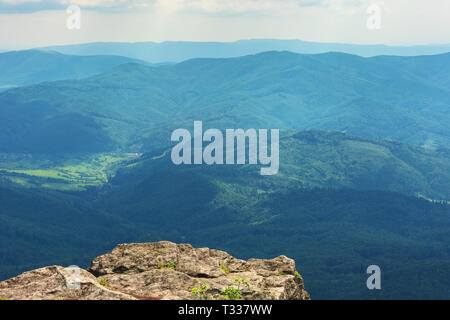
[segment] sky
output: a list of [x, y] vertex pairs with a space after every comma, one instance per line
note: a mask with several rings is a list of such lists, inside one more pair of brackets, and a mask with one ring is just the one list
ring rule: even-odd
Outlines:
[[[450, 43], [450, 0], [266, 0], [65, 0], [0, 0], [0, 50], [21, 49], [52, 45], [107, 41], [137, 42], [142, 41], [234, 41], [242, 39], [268, 38], [273, 39], [298, 39], [307, 41], [370, 44], [405, 45]], [[68, 28], [67, 19], [73, 20], [75, 11], [67, 12], [67, 8], [73, 4], [80, 8], [80, 28]]]

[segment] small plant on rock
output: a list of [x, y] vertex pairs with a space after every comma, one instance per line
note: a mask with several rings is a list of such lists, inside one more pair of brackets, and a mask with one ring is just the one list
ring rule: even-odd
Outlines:
[[211, 287], [207, 284], [203, 284], [199, 287], [196, 287], [192, 288], [192, 294], [197, 297], [203, 300], [208, 300], [212, 298], [212, 297], [207, 294], [207, 292], [210, 288]]
[[177, 264], [174, 262], [169, 261], [166, 265], [166, 268], [174, 270], [176, 270], [176, 268]]
[[223, 272], [227, 275], [230, 273], [229, 269], [227, 267], [224, 263], [221, 263], [220, 266]]
[[234, 286], [228, 286], [221, 291], [221, 295], [227, 300], [244, 300], [241, 298], [242, 292], [242, 291], [238, 288]]
[[237, 282], [238, 286], [229, 286], [224, 289], [221, 291], [221, 295], [227, 300], [244, 300], [242, 297], [242, 293], [241, 286], [245, 286], [250, 293], [251, 289], [249, 283], [247, 279], [236, 277], [231, 278], [236, 282]]
[[102, 278], [100, 278], [99, 280], [98, 278], [98, 283], [103, 286], [107, 288], [109, 288], [109, 285], [106, 279]]
[[165, 264], [162, 262], [158, 262], [158, 268], [160, 269], [167, 268], [172, 270], [176, 270], [176, 268], [177, 264], [174, 262], [170, 261]]
[[252, 291], [251, 290], [249, 283], [247, 279], [236, 277], [231, 278], [236, 282], [238, 283], [238, 287], [240, 290], [241, 285], [245, 285], [247, 287], [248, 291]]

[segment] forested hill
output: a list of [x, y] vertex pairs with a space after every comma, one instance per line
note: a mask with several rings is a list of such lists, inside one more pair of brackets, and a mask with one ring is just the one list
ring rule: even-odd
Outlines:
[[[276, 189], [297, 188], [347, 188], [367, 190], [380, 190], [397, 192], [408, 195], [436, 200], [450, 200], [450, 150], [446, 149], [432, 150], [416, 147], [397, 142], [359, 137], [339, 132], [309, 131], [300, 132], [292, 131], [281, 131], [279, 151], [279, 173], [272, 176], [260, 176], [260, 165], [246, 165], [231, 169], [228, 165], [199, 166], [181, 166], [183, 170], [198, 172], [212, 180], [217, 180], [217, 176], [228, 182], [238, 185], [237, 194], [244, 188], [251, 188], [268, 191]], [[177, 170], [171, 160], [170, 148], [161, 148], [119, 166], [116, 178], [112, 180], [113, 184], [118, 182], [132, 185], [159, 170]]]
[[[0, 278], [4, 279], [30, 269], [53, 264], [86, 266], [93, 257], [112, 248], [115, 244], [166, 240], [225, 250], [239, 258], [272, 258], [281, 254], [294, 258], [302, 267], [305, 284], [313, 299], [366, 298], [449, 298], [450, 175], [450, 54], [410, 57], [381, 56], [370, 58], [338, 53], [312, 55], [287, 52], [267, 52], [256, 55], [223, 59], [196, 59], [170, 65], [150, 66], [137, 62], [121, 64], [87, 78], [47, 82], [6, 90], [0, 94]], [[192, 132], [194, 120], [201, 120], [204, 128], [280, 129], [280, 167], [278, 175], [261, 176], [258, 165], [174, 165], [171, 159], [171, 134], [174, 129], [185, 128]], [[366, 267], [375, 264], [382, 268], [382, 291], [366, 290]], [[86, 71], [92, 72], [89, 61]]]
[[151, 67], [138, 64], [126, 64], [89, 79], [52, 82], [9, 90], [0, 94], [0, 152], [68, 153], [118, 150], [144, 152], [169, 143], [171, 131], [176, 128], [192, 126], [192, 120], [203, 120], [205, 126], [220, 128], [272, 128], [302, 130], [316, 129], [342, 131], [361, 136], [390, 139], [430, 148], [450, 147], [450, 128], [444, 124], [450, 121], [450, 90], [447, 82], [450, 77], [450, 54], [412, 57], [381, 57], [367, 58], [339, 53], [304, 55], [285, 52], [269, 52], [256, 55], [229, 59], [194, 59], [174, 65]]
[[[77, 264], [85, 268], [93, 258], [118, 243], [169, 240], [225, 250], [240, 258], [270, 258], [283, 254], [294, 258], [302, 268], [305, 283], [313, 299], [410, 298], [449, 298], [449, 284], [447, 275], [450, 271], [448, 244], [450, 229], [450, 205], [380, 191], [275, 189], [270, 193], [229, 182], [230, 172], [236, 171], [236, 178], [242, 174], [235, 168], [222, 167], [214, 179], [197, 170], [179, 169], [157, 171], [132, 184], [116, 183], [113, 190], [106, 189], [99, 194], [72, 196], [35, 190], [0, 190], [2, 205], [0, 209], [0, 241], [0, 279], [14, 276], [24, 271], [52, 264], [67, 265]], [[372, 264], [381, 265], [383, 274], [383, 291], [367, 291], [365, 269]]]

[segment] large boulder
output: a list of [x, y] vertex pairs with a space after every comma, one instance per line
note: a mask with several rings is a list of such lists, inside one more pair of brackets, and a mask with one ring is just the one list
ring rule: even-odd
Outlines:
[[162, 299], [166, 300], [193, 299], [243, 299], [254, 300], [258, 299], [309, 300], [309, 296], [304, 287], [303, 279], [296, 270], [294, 261], [284, 256], [269, 260], [263, 259], [239, 260], [223, 251], [206, 248], [194, 248], [188, 244], [177, 244], [163, 240], [162, 242], [134, 244], [121, 244], [109, 253], [95, 258], [87, 271], [80, 269], [55, 266], [30, 271], [9, 280], [0, 283], [0, 298], [9, 299], [87, 299], [98, 300], [121, 299]]
[[129, 295], [116, 291], [111, 290], [99, 283], [97, 278], [85, 270], [73, 267], [65, 268], [58, 266], [50, 266], [26, 272], [14, 278], [0, 282], [0, 299], [25, 300], [130, 300], [135, 298]]
[[[171, 242], [163, 241], [162, 242], [135, 244], [121, 244], [109, 253], [98, 257], [94, 259], [88, 271], [99, 277], [105, 279], [110, 286], [138, 296], [153, 297], [163, 299], [173, 299], [226, 298], [221, 292], [225, 289], [231, 287], [242, 291], [241, 299], [294, 299], [301, 300], [310, 298], [304, 287], [303, 280], [296, 270], [294, 260], [281, 256], [271, 260], [259, 259], [240, 260], [235, 258], [223, 251], [206, 248], [194, 248], [188, 244], [176, 244]], [[205, 293], [193, 295], [192, 288], [208, 288]]]

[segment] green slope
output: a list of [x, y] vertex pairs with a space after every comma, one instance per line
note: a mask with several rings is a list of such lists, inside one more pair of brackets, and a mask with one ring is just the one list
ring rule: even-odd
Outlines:
[[[185, 242], [228, 250], [241, 257], [273, 257], [281, 253], [295, 258], [314, 298], [449, 298], [447, 275], [450, 270], [448, 244], [450, 237], [450, 205], [443, 203], [435, 203], [422, 199], [405, 197], [397, 193], [348, 189], [301, 189], [299, 184], [285, 183], [289, 178], [284, 176], [283, 181], [261, 179], [256, 172], [244, 166], [200, 167], [156, 165], [164, 159], [148, 155], [148, 161], [130, 167], [114, 179], [111, 188], [104, 196], [102, 203], [109, 212], [138, 224], [141, 229], [148, 231], [158, 230], [164, 239]], [[365, 286], [365, 268], [373, 263], [379, 265], [383, 271], [383, 292], [370, 292]], [[354, 188], [362, 187], [355, 184]]]
[[[281, 131], [279, 154], [280, 169], [278, 174], [271, 176], [260, 176], [259, 165], [227, 166], [182, 166], [185, 170], [198, 171], [209, 178], [216, 180], [216, 174], [223, 182], [260, 192], [270, 192], [274, 190], [292, 188], [348, 188], [362, 190], [384, 190], [437, 200], [450, 200], [450, 154], [448, 149], [430, 150], [396, 142], [359, 137], [337, 132], [307, 131], [303, 132]], [[175, 170], [171, 158], [170, 148], [152, 152], [134, 160], [118, 171], [116, 181], [133, 184], [149, 174], [161, 170]], [[250, 195], [241, 198], [243, 202], [250, 201]], [[240, 192], [237, 188], [235, 194]]]
[[[427, 174], [434, 174], [433, 183], [448, 172], [448, 151], [433, 152], [397, 143], [354, 137], [339, 133], [303, 132], [286, 134], [280, 143], [288, 158], [281, 160], [280, 175], [271, 177], [261, 177], [257, 166], [173, 166], [167, 153], [155, 152], [125, 165], [104, 192], [101, 202], [108, 212], [137, 224], [141, 230], [161, 232], [164, 239], [227, 250], [240, 257], [273, 257], [281, 253], [295, 258], [313, 297], [317, 299], [381, 299], [443, 299], [449, 297], [448, 287], [450, 226], [450, 207], [448, 203], [404, 196], [398, 193], [363, 189], [395, 190], [410, 193]], [[365, 286], [366, 275], [365, 270], [371, 264], [379, 265], [383, 272], [383, 290], [379, 292], [369, 291]], [[447, 193], [449, 189], [447, 184], [442, 190]], [[310, 189], [320, 185], [323, 189]]]
[[[243, 173], [236, 167], [221, 167], [213, 174], [202, 168], [171, 167], [164, 170], [148, 170], [148, 174], [127, 182], [119, 180], [99, 193], [68, 195], [57, 193], [46, 195], [39, 192], [25, 192], [1, 188], [2, 205], [1, 212], [0, 278], [5, 278], [31, 268], [48, 264], [76, 264], [87, 266], [92, 257], [113, 247], [114, 243], [168, 240], [226, 250], [240, 258], [259, 257], [269, 258], [284, 254], [296, 259], [298, 269], [304, 277], [308, 290], [314, 299], [400, 299], [449, 299], [448, 287], [450, 224], [450, 206], [443, 203], [435, 203], [394, 193], [375, 191], [282, 188], [263, 193], [256, 191], [252, 180], [242, 185]], [[382, 272], [382, 290], [377, 292], [367, 290], [365, 269], [372, 264], [380, 265]]]
[[[0, 108], [2, 115], [0, 122], [0, 152], [14, 152], [135, 151], [144, 151], [168, 144], [171, 130], [181, 127], [192, 127], [192, 120], [203, 120], [205, 127], [231, 128], [248, 127], [262, 128], [335, 130], [368, 137], [391, 139], [432, 148], [450, 146], [449, 106], [450, 92], [446, 83], [450, 76], [450, 54], [416, 57], [377, 57], [368, 59], [344, 54], [299, 55], [287, 52], [269, 52], [262, 54], [231, 59], [195, 59], [175, 65], [148, 67], [137, 64], [126, 64], [100, 75], [85, 80], [52, 82], [7, 91], [0, 95]], [[432, 73], [425, 70], [440, 70]], [[65, 125], [57, 126], [65, 120]]]

